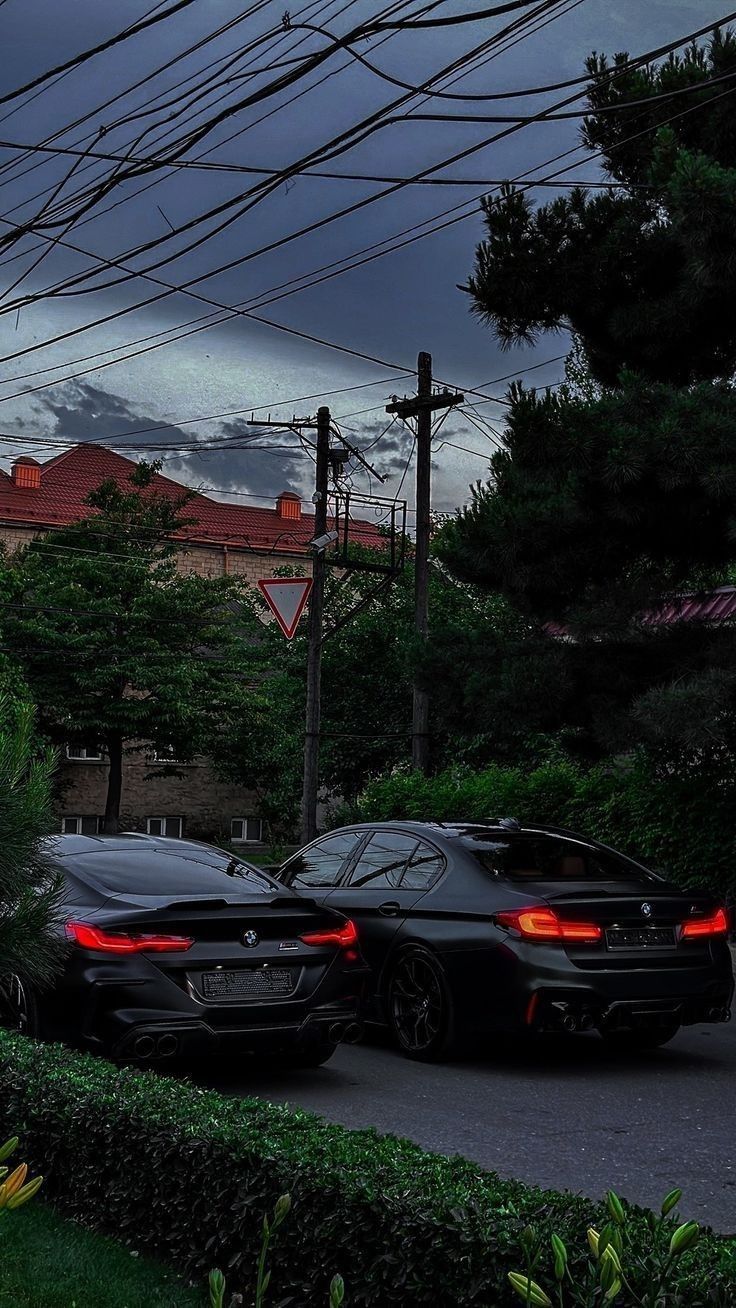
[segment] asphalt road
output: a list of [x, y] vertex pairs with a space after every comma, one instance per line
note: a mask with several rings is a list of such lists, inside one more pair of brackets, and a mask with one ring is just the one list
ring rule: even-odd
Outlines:
[[239, 1068], [200, 1075], [196, 1079], [229, 1094], [257, 1096], [311, 1110], [351, 1128], [374, 1126], [380, 1131], [405, 1136], [434, 1152], [462, 1155], [504, 1176], [599, 1197], [611, 1186], [630, 1200], [656, 1207], [675, 1184], [683, 1187], [682, 1213], [726, 1233], [736, 1233], [736, 1024], [691, 1028], [664, 1049], [642, 1055], [611, 1055], [594, 1035], [573, 1037], [534, 1052], [510, 1046], [482, 1059], [442, 1065], [413, 1064], [382, 1043], [342, 1047], [325, 1067], [312, 1071], [288, 1072], [243, 1064]]

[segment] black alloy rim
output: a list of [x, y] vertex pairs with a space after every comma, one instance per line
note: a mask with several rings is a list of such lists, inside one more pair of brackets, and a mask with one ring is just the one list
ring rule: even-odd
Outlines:
[[23, 983], [16, 974], [10, 974], [0, 978], [0, 1027], [5, 1027], [23, 1034], [27, 1032], [29, 1027], [29, 1013], [27, 996]]
[[409, 1051], [419, 1053], [429, 1048], [441, 1033], [444, 1015], [444, 1001], [440, 981], [432, 964], [420, 956], [413, 956], [400, 961], [393, 976], [391, 991], [391, 1010], [394, 1028], [402, 1046]]

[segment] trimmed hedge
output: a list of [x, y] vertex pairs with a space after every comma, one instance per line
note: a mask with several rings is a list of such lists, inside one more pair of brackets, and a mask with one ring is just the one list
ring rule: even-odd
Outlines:
[[[431, 1305], [436, 1308], [485, 1308], [516, 1303], [506, 1272], [520, 1268], [519, 1236], [528, 1222], [562, 1235], [574, 1257], [584, 1258], [586, 1226], [606, 1219], [600, 1207], [570, 1195], [545, 1192], [483, 1171], [463, 1159], [431, 1155], [405, 1140], [331, 1125], [312, 1115], [259, 1101], [229, 1098], [151, 1073], [118, 1068], [98, 1059], [2, 1032], [0, 1036], [0, 1135], [20, 1134], [26, 1160], [47, 1177], [43, 1192], [60, 1210], [94, 1228], [130, 1242], [191, 1277], [200, 1278], [215, 1264], [226, 1272], [230, 1288], [250, 1299], [263, 1215], [283, 1192], [290, 1192], [294, 1206], [273, 1247], [273, 1308], [324, 1306], [332, 1273], [343, 1274], [351, 1308]], [[684, 1255], [668, 1307], [723, 1308], [736, 1302], [736, 1242], [707, 1234], [693, 1253]], [[634, 1209], [633, 1221], [645, 1227], [645, 1213]], [[551, 1279], [551, 1267], [541, 1267], [540, 1279]]]
[[598, 839], [638, 858], [650, 867], [663, 870], [681, 886], [713, 889], [736, 903], [736, 776], [729, 769], [700, 766], [677, 773], [657, 772], [649, 760], [641, 754], [620, 765], [604, 764], [585, 770], [566, 760], [554, 760], [529, 770], [495, 764], [477, 772], [460, 766], [428, 778], [417, 772], [398, 773], [370, 782], [356, 805], [333, 814], [333, 826], [352, 821], [424, 820], [429, 821], [476, 821], [509, 814], [523, 821], [563, 826]]

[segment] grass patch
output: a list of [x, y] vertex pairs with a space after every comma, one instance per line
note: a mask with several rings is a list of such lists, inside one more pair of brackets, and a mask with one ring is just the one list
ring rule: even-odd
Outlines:
[[132, 1256], [130, 1251], [110, 1238], [92, 1232], [56, 1214], [51, 1208], [37, 1202], [32, 1202], [15, 1212], [0, 1215], [0, 1303], [19, 1308], [185, 1308], [204, 1308], [207, 1293], [188, 1286], [171, 1271], [146, 1258]]

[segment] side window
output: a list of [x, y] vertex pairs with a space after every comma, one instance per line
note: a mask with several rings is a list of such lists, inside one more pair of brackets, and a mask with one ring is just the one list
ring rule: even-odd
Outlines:
[[401, 882], [401, 889], [428, 890], [434, 886], [442, 874], [445, 864], [442, 855], [428, 845], [420, 842], [410, 860]]
[[352, 872], [348, 889], [355, 889], [364, 887], [374, 889], [397, 888], [401, 883], [408, 862], [417, 846], [417, 837], [388, 831], [380, 831], [373, 834]]
[[286, 883], [295, 887], [330, 887], [337, 884], [343, 865], [354, 849], [361, 833], [347, 832], [327, 837], [295, 857], [284, 870], [284, 879]]

